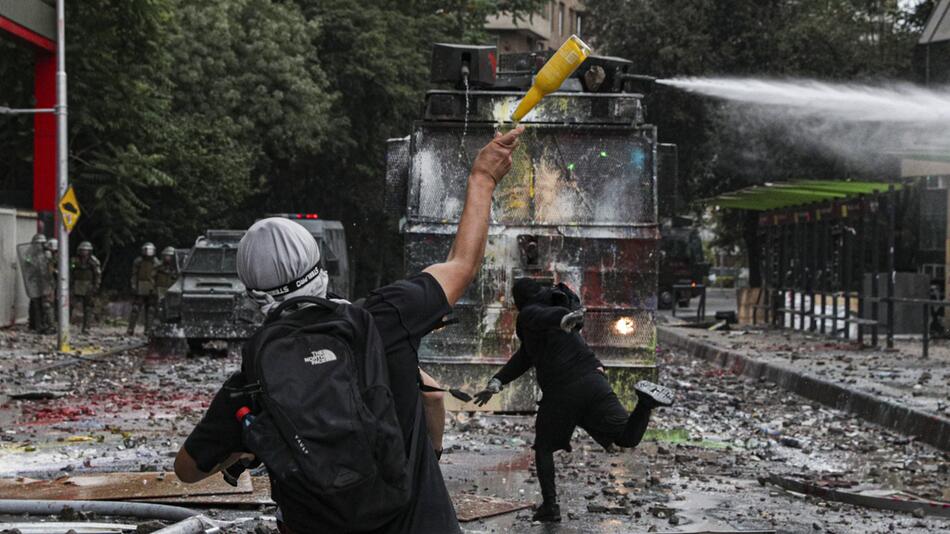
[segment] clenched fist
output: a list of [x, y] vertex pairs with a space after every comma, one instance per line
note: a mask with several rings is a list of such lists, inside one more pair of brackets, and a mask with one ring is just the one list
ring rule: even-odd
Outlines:
[[485, 176], [491, 178], [495, 186], [508, 173], [512, 165], [512, 153], [518, 145], [518, 138], [524, 131], [524, 127], [520, 126], [504, 134], [497, 132], [492, 140], [480, 150], [473, 164], [471, 172], [473, 176]]

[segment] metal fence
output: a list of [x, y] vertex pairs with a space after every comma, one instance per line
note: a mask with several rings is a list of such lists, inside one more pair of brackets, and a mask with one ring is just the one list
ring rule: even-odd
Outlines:
[[864, 343], [869, 336], [871, 346], [878, 346], [883, 333], [887, 348], [893, 348], [896, 319], [907, 324], [907, 316], [895, 317], [896, 309], [913, 310], [914, 318], [923, 318], [917, 333], [923, 336], [923, 356], [928, 357], [933, 318], [932, 309], [950, 307], [948, 300], [897, 297], [894, 283], [899, 275], [897, 251], [907, 244], [898, 242], [898, 206], [901, 205], [901, 220], [906, 227], [912, 217], [914, 203], [901, 195], [914, 195], [912, 187], [897, 190], [892, 184], [887, 191], [794, 208], [766, 212], [759, 218], [760, 266], [763, 290], [752, 311], [753, 325], [760, 318], [774, 326], [824, 334]]

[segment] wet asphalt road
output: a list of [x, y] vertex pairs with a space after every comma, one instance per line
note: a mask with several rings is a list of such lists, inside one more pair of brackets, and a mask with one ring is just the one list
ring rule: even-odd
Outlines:
[[[564, 522], [554, 525], [531, 524], [529, 510], [463, 524], [465, 532], [544, 532], [548, 533], [693, 532], [706, 530], [763, 529], [781, 532], [950, 532], [950, 520], [865, 509], [793, 495], [756, 480], [769, 474], [800, 475], [900, 489], [933, 498], [950, 499], [950, 457], [896, 434], [781, 391], [771, 384], [737, 377], [680, 354], [662, 354], [661, 381], [677, 390], [678, 405], [656, 412], [648, 439], [636, 449], [605, 452], [579, 430], [574, 439], [574, 453], [557, 455]], [[0, 476], [32, 475], [50, 478], [68, 472], [170, 469], [174, 452], [200, 416], [212, 392], [239, 363], [235, 355], [224, 358], [155, 358], [140, 350], [98, 361], [53, 368], [62, 358], [54, 355], [15, 356], [11, 353], [28, 347], [32, 337], [0, 330], [0, 387], [4, 393], [29, 390], [54, 392], [57, 398], [14, 401], [1, 398]], [[464, 412], [450, 415], [443, 469], [450, 491], [532, 502], [539, 500], [533, 469], [533, 417], [527, 416], [474, 415]]]
[[[830, 479], [908, 491], [937, 499], [950, 497], [950, 472], [947, 455], [875, 426], [786, 393], [767, 383], [747, 381], [677, 354], [661, 355], [662, 381], [678, 389], [679, 403], [672, 408], [656, 412], [648, 440], [633, 450], [604, 451], [580, 430], [575, 435], [575, 451], [557, 456], [563, 523], [553, 525], [532, 524], [528, 511], [464, 525], [467, 532], [530, 532], [563, 533], [594, 532], [693, 532], [711, 530], [774, 530], [778, 532], [942, 532], [950, 530], [950, 520], [866, 509], [794, 495], [757, 480], [770, 474]], [[445, 457], [443, 469], [451, 490], [539, 501], [538, 487], [533, 477], [531, 450], [533, 418], [485, 416], [457, 423], [447, 442], [458, 449]]]

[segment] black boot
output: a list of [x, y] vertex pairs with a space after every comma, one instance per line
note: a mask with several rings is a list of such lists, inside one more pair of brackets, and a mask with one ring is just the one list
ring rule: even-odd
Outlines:
[[561, 522], [560, 507], [556, 502], [545, 500], [535, 510], [532, 520], [542, 522]]
[[561, 520], [560, 513], [560, 509], [557, 503], [557, 498], [554, 460], [552, 451], [542, 450], [535, 449], [535, 461], [537, 473], [543, 501], [541, 505], [537, 507], [533, 516], [533, 521], [552, 522], [558, 522]]
[[646, 408], [653, 408], [659, 406], [672, 406], [674, 398], [673, 392], [670, 389], [645, 380], [640, 380], [635, 386], [638, 398], [638, 403], [644, 402]]

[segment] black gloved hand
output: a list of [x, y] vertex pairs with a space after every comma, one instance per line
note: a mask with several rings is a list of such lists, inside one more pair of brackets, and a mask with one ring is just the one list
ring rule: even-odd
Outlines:
[[475, 404], [481, 407], [488, 403], [495, 393], [499, 393], [502, 389], [502, 384], [500, 380], [496, 378], [492, 378], [486, 388], [475, 394]]
[[568, 333], [575, 331], [579, 331], [583, 326], [585, 310], [580, 308], [579, 310], [573, 311], [563, 316], [560, 325], [563, 330]]

